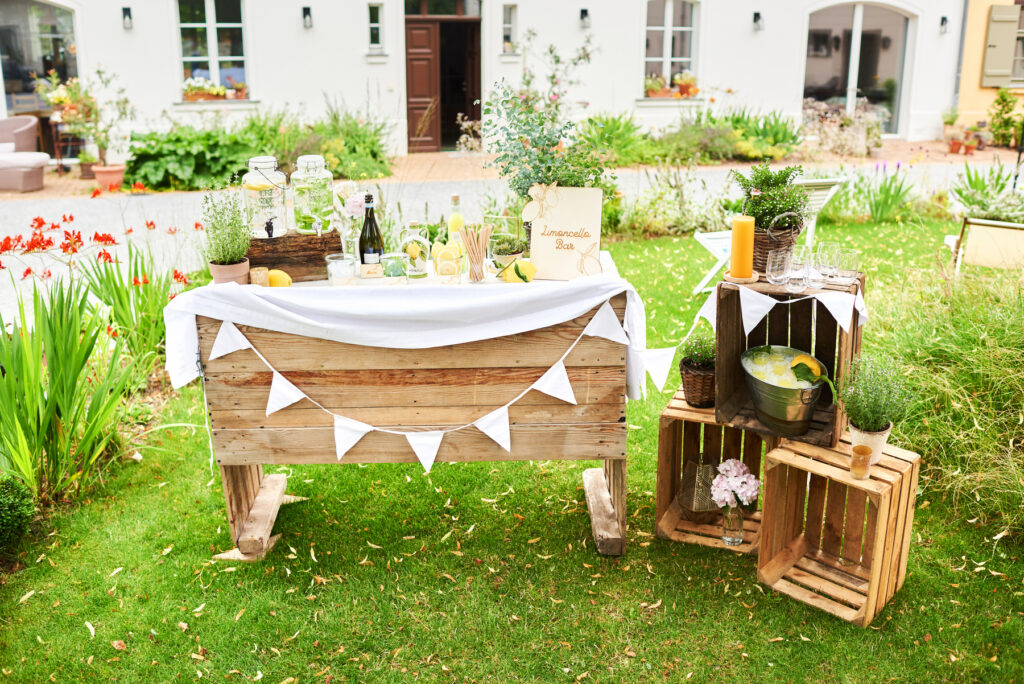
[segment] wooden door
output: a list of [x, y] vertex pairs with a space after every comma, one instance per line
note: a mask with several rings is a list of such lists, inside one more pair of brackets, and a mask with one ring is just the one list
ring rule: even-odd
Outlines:
[[440, 91], [440, 54], [439, 23], [435, 20], [418, 20], [407, 17], [406, 21], [408, 146], [410, 152], [441, 151]]
[[465, 111], [468, 118], [479, 120], [481, 115], [480, 106], [477, 102], [481, 96], [481, 59], [480, 36], [481, 25], [478, 21], [468, 26], [469, 34], [467, 38], [467, 82]]

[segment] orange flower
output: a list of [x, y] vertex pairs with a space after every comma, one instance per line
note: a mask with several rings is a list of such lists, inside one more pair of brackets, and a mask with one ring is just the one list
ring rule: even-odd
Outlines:
[[109, 246], [113, 246], [117, 244], [116, 240], [115, 240], [111, 234], [107, 233], [100, 234], [102, 233], [95, 232], [93, 237], [91, 238], [93, 242], [99, 244]]
[[135, 181], [131, 188], [132, 192], [146, 192], [146, 188], [142, 182]]
[[31, 268], [26, 268], [22, 275], [22, 280], [26, 279], [31, 276], [33, 272]]
[[51, 231], [55, 231], [60, 229], [60, 224], [51, 222], [50, 226], [48, 230]]
[[31, 223], [31, 228], [35, 230], [36, 229], [41, 229], [47, 222], [40, 216], [36, 216]]
[[125, 235], [129, 235], [133, 233], [134, 232], [134, 228], [132, 227], [128, 227], [125, 231]]
[[194, 230], [197, 231], [203, 231], [204, 227], [201, 222], [197, 221], [194, 224]]
[[102, 249], [97, 255], [97, 261], [111, 263], [113, 259], [109, 252], [105, 249]]
[[173, 271], [173, 280], [180, 283], [187, 285], [189, 281], [186, 275], [175, 268]]
[[172, 235], [178, 232], [178, 228], [173, 226], [168, 228], [166, 232]]
[[154, 221], [148, 220], [146, 220], [145, 223], [146, 228], [150, 230], [155, 230], [156, 226]]
[[91, 198], [95, 198], [101, 195], [102, 191], [97, 187], [98, 188], [94, 188], [91, 194]]
[[108, 192], [114, 193], [119, 191], [120, 189], [120, 184], [116, 183], [112, 183], [108, 185]]
[[118, 331], [112, 327], [113, 326], [108, 325], [106, 331], [109, 336], [113, 338], [117, 338], [119, 335]]
[[73, 215], [66, 214], [62, 214], [62, 222], [64, 223], [73, 222], [74, 218]]

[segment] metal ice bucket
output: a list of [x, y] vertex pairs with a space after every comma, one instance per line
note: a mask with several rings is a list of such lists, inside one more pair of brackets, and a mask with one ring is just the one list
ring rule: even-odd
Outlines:
[[[789, 351], [799, 354], [807, 353], [795, 348], [777, 345], [749, 349], [741, 355], [741, 363], [758, 419], [772, 430], [784, 436], [793, 437], [803, 435], [809, 430], [811, 419], [825, 382], [819, 381], [807, 389], [785, 388], [770, 384], [755, 377], [748, 372], [743, 361], [754, 353], [775, 350]], [[823, 369], [824, 364], [816, 359]]]

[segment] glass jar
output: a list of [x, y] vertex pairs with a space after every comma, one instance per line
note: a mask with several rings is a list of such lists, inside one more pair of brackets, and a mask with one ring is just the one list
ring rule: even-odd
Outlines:
[[243, 202], [249, 218], [253, 238], [263, 239], [283, 237], [288, 231], [285, 214], [285, 190], [287, 182], [285, 174], [278, 169], [276, 157], [270, 156], [257, 156], [249, 159], [248, 164], [249, 171], [242, 177]]
[[400, 252], [391, 252], [385, 254], [382, 258], [382, 264], [383, 274], [385, 278], [405, 278], [410, 261], [408, 255]]
[[356, 284], [356, 279], [358, 272], [358, 264], [357, 259], [349, 255], [338, 253], [326, 254], [325, 260], [327, 265], [328, 280], [332, 286], [351, 285]]
[[418, 222], [411, 221], [403, 234], [400, 249], [408, 258], [407, 276], [412, 279], [426, 278], [428, 274], [428, 259], [430, 251], [430, 244], [426, 237], [427, 231], [419, 226]]
[[743, 543], [743, 523], [744, 519], [742, 509], [737, 506], [726, 506], [722, 511], [722, 540], [725, 545], [730, 546], [737, 546]]
[[296, 170], [290, 175], [290, 183], [294, 200], [294, 223], [296, 232], [303, 234], [320, 234], [332, 230], [333, 200], [333, 176], [327, 168], [323, 157], [319, 155], [302, 155], [296, 160]]

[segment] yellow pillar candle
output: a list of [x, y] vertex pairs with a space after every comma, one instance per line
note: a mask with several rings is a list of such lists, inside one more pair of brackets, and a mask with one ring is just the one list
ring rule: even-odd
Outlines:
[[752, 278], [753, 250], [755, 219], [750, 216], [738, 215], [732, 219], [732, 242], [730, 268], [730, 276], [734, 278]]

